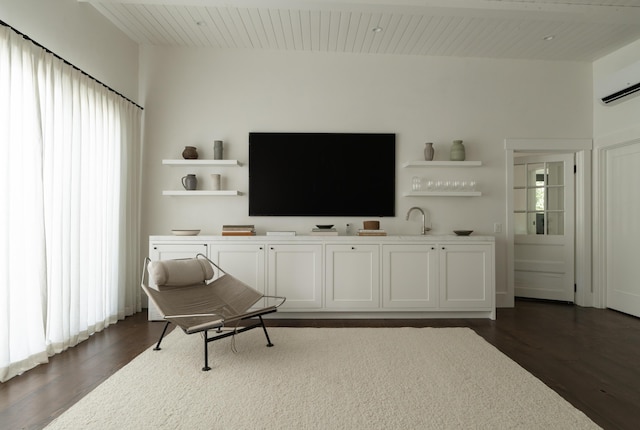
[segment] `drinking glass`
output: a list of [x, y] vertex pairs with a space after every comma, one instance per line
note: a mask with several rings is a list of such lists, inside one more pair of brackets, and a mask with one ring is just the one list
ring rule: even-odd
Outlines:
[[434, 191], [435, 187], [435, 181], [431, 180], [428, 180], [426, 183], [426, 187], [427, 191]]

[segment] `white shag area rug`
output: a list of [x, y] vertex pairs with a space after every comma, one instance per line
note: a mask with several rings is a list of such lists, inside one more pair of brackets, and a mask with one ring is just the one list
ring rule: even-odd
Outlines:
[[203, 341], [200, 335], [186, 335], [177, 328], [163, 342], [161, 351], [147, 350], [103, 383], [49, 425], [47, 429], [383, 429], [594, 429], [599, 427], [560, 396], [468, 328], [269, 328], [274, 347], [268, 349], [262, 329], [257, 329], [209, 344], [211, 372], [203, 372]]

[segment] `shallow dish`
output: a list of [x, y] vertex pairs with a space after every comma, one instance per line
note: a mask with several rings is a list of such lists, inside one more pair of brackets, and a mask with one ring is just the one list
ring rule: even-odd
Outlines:
[[316, 225], [317, 228], [322, 229], [330, 229], [335, 225]]
[[472, 230], [454, 230], [454, 233], [459, 236], [468, 236], [474, 231]]
[[178, 236], [195, 236], [199, 234], [200, 232], [200, 230], [178, 230], [174, 229], [173, 231], [172, 229], [172, 234]]

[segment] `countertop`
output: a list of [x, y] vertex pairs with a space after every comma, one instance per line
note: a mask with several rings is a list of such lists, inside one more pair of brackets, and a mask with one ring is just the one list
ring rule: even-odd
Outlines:
[[272, 235], [238, 236], [204, 235], [188, 236], [166, 235], [153, 235], [148, 238], [152, 242], [158, 242], [167, 241], [174, 242], [178, 241], [183, 242], [232, 241], [271, 242], [312, 242], [316, 241], [321, 242], [349, 243], [356, 242], [422, 242], [427, 243], [450, 242], [478, 242], [495, 241], [495, 236], [490, 236], [476, 235], [472, 234], [468, 236], [446, 235], [428, 235], [398, 235], [376, 236], [352, 236], [340, 235], [336, 236], [328, 235]]

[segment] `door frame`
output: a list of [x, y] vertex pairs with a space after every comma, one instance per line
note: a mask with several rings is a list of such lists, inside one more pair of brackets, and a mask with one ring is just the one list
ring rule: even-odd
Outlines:
[[505, 191], [506, 199], [507, 270], [507, 291], [498, 296], [496, 304], [503, 307], [513, 307], [515, 303], [514, 272], [514, 251], [515, 234], [513, 214], [514, 205], [513, 200], [513, 165], [515, 152], [574, 153], [577, 170], [575, 180], [575, 279], [576, 286], [575, 303], [580, 306], [594, 306], [594, 293], [592, 287], [591, 263], [592, 259], [591, 248], [592, 244], [591, 229], [591, 173], [591, 163], [593, 144], [593, 140], [589, 138], [579, 139], [547, 139], [525, 138], [506, 138], [504, 142], [506, 157], [506, 187]]

